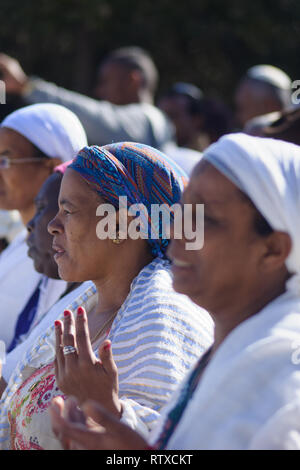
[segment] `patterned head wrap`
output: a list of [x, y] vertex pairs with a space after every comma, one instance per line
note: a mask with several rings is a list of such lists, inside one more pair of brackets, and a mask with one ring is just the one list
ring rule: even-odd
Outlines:
[[[96, 146], [84, 147], [69, 167], [79, 173], [99, 195], [119, 210], [119, 196], [127, 196], [127, 209], [134, 204], [143, 204], [147, 211], [139, 214], [140, 218], [147, 223], [140, 228], [142, 233], [145, 227], [148, 232], [144, 234], [151, 248], [153, 256], [163, 257], [170, 239], [164, 238], [163, 224], [160, 216], [157, 221], [151, 218], [151, 208], [153, 204], [160, 205], [165, 204], [167, 208], [180, 201], [182, 191], [187, 182], [187, 175], [174, 162], [162, 153], [155, 149], [146, 145], [128, 142], [124, 142], [100, 147]], [[174, 213], [169, 212], [171, 221]]]

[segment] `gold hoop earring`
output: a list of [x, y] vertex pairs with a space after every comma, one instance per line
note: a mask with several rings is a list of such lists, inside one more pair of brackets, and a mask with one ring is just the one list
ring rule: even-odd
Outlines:
[[112, 242], [115, 244], [119, 244], [123, 241], [119, 238], [119, 233], [118, 233], [116, 238], [111, 240], [113, 241]]

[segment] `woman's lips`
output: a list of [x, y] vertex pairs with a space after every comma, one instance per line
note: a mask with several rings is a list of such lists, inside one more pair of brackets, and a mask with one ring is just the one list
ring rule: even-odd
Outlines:
[[56, 262], [59, 258], [60, 258], [65, 254], [65, 250], [61, 247], [59, 245], [53, 244], [52, 246], [54, 253], [54, 258]]

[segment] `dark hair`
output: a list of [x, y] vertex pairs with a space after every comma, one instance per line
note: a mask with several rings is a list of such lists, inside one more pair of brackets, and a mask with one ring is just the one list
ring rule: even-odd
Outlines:
[[274, 231], [273, 229], [267, 221], [257, 209], [256, 208], [256, 212], [254, 216], [254, 229], [257, 234], [263, 237], [268, 236]]
[[183, 97], [186, 103], [186, 109], [189, 115], [194, 116], [200, 115], [203, 121], [202, 129], [209, 137], [211, 143], [216, 142], [222, 135], [232, 132], [233, 124], [232, 114], [229, 108], [221, 101], [216, 99], [204, 97], [200, 88], [190, 83], [178, 82], [173, 85], [169, 90], [160, 97], [160, 99], [166, 98]]
[[258, 210], [250, 198], [243, 191], [239, 190], [242, 199], [252, 207], [254, 211], [253, 226], [255, 233], [263, 237], [267, 237], [268, 236], [274, 232], [274, 230], [267, 221], [264, 217]]
[[262, 130], [263, 136], [277, 139], [282, 140], [293, 143], [300, 146], [300, 109], [298, 106], [297, 108], [288, 110], [281, 113], [279, 118], [269, 125], [265, 126]]
[[116, 49], [113, 51], [104, 59], [103, 63], [110, 62], [114, 62], [122, 65], [130, 70], [138, 70], [141, 74], [143, 81], [143, 87], [149, 90], [154, 94], [157, 86], [158, 80], [158, 72], [156, 67], [150, 55], [143, 49], [139, 47], [133, 46]]
[[37, 158], [45, 158], [49, 159], [50, 157], [47, 155], [41, 150], [31, 142], [31, 143], [33, 147], [33, 156]]
[[229, 109], [222, 101], [214, 99], [208, 98], [203, 98], [198, 105], [197, 113], [203, 116], [204, 121], [203, 124], [203, 129], [210, 137], [211, 142], [215, 142], [223, 135], [232, 132], [232, 124], [233, 120], [231, 111]]

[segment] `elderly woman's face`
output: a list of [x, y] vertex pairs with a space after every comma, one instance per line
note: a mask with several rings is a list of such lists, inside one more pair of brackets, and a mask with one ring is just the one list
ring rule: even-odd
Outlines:
[[16, 209], [22, 211], [33, 205], [33, 200], [50, 171], [45, 160], [45, 165], [43, 162], [33, 163], [21, 163], [13, 164], [14, 159], [34, 158], [34, 147], [28, 140], [18, 133], [10, 129], [4, 127], [0, 129], [0, 156], [4, 155], [8, 157], [12, 160], [12, 164], [10, 168], [4, 169], [0, 169], [0, 208], [8, 210]]
[[96, 210], [101, 201], [96, 192], [92, 190], [80, 175], [75, 171], [71, 169], [67, 169], [62, 181], [58, 202], [59, 202], [59, 211], [54, 219], [49, 223], [48, 228], [49, 232], [53, 235], [53, 245], [56, 252], [55, 256], [55, 260], [58, 266], [58, 271], [61, 278], [67, 281], [71, 281], [82, 282], [88, 280], [97, 280], [104, 276], [111, 260], [111, 256], [109, 248], [109, 244], [107, 240], [98, 240], [96, 233], [96, 226], [99, 221], [99, 217], [96, 217]]
[[27, 244], [29, 248], [28, 255], [33, 259], [35, 268], [39, 272], [44, 274], [51, 278], [55, 279], [59, 279], [57, 265], [54, 259], [54, 251], [52, 245], [53, 238], [49, 233], [47, 229], [48, 223], [54, 218], [58, 211], [58, 198], [62, 177], [62, 173], [55, 173], [46, 180], [35, 199], [35, 209], [36, 211], [34, 217], [28, 222], [27, 227], [29, 234], [27, 240]]
[[255, 210], [234, 184], [233, 184], [211, 165], [203, 160], [195, 169], [183, 197], [183, 203], [195, 205], [204, 203], [204, 247], [198, 251], [189, 251], [185, 249], [186, 240], [172, 240], [168, 253], [173, 262], [172, 270], [174, 276], [173, 285], [176, 291], [187, 295], [194, 301], [208, 310], [212, 313], [218, 313], [229, 306], [234, 302], [239, 302], [239, 298], [248, 296], [257, 281], [259, 261], [263, 250], [263, 239], [254, 231], [254, 222]]

